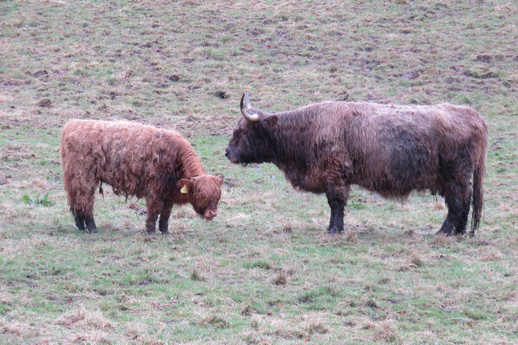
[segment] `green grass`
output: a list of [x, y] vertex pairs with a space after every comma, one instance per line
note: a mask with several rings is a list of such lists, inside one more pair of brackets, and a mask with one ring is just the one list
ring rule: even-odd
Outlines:
[[[518, 269], [518, 95], [517, 5], [508, 1], [383, 1], [258, 2], [182, 1], [81, 1], [0, 1], [0, 208], [0, 343], [102, 343], [107, 344], [212, 343], [279, 344], [283, 343], [354, 344], [510, 344], [518, 342]], [[412, 195], [404, 204], [386, 199], [354, 187], [345, 215], [345, 234], [332, 236], [325, 233], [330, 212], [325, 197], [294, 191], [275, 166], [266, 164], [243, 167], [229, 164], [223, 153], [239, 114], [239, 97], [249, 89], [253, 106], [278, 111], [324, 100], [339, 100], [426, 104], [446, 102], [470, 105], [484, 115], [490, 134], [482, 227], [473, 238], [444, 238], [434, 236], [447, 213], [442, 199], [427, 195]], [[192, 143], [208, 172], [226, 177], [218, 217], [211, 223], [198, 218], [190, 206], [174, 208], [170, 224], [171, 236], [147, 236], [144, 230], [143, 200], [117, 198], [108, 187], [97, 197], [95, 212], [100, 234], [89, 234], [76, 230], [66, 202], [59, 158], [59, 137], [62, 126], [69, 118], [125, 119], [178, 130]]]

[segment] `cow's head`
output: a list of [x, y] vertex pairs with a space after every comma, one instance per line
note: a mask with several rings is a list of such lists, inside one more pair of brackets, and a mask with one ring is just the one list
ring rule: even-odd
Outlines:
[[[250, 105], [248, 92], [241, 97], [240, 107], [242, 116], [239, 120], [233, 131], [232, 137], [225, 152], [225, 156], [233, 163], [238, 163], [243, 164], [269, 162], [272, 160], [274, 153], [270, 138], [272, 129], [276, 124], [279, 116], [265, 113], [258, 109], [254, 109]], [[243, 104], [244, 99], [246, 102], [246, 109]]]
[[212, 220], [217, 214], [217, 206], [221, 196], [221, 186], [223, 183], [223, 178], [217, 176], [205, 175], [181, 179], [178, 182], [178, 187], [180, 188], [180, 192], [188, 195], [188, 199], [196, 212], [206, 220]]

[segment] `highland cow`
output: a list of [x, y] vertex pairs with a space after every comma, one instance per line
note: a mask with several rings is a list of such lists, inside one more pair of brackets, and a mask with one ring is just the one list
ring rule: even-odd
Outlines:
[[64, 185], [76, 226], [81, 230], [86, 229], [90, 232], [98, 232], [93, 216], [94, 196], [96, 187], [102, 194], [102, 182], [111, 185], [116, 195], [134, 196], [145, 199], [147, 212], [146, 229], [148, 233], [155, 233], [156, 222], [159, 216], [159, 230], [164, 234], [168, 234], [168, 222], [173, 205], [191, 203], [195, 211], [206, 220], [212, 220], [217, 214], [217, 205], [221, 196], [222, 177], [207, 175], [199, 159], [190, 144], [177, 132], [140, 124], [120, 121], [72, 120], [65, 125], [62, 133], [60, 150], [64, 177]]
[[[479, 227], [483, 203], [483, 182], [488, 141], [487, 129], [484, 121], [478, 113], [468, 107], [445, 104], [425, 106], [412, 106], [343, 102], [326, 102], [309, 105], [295, 110], [276, 113], [268, 113], [251, 107], [247, 92], [241, 99], [241, 115], [225, 153], [230, 162], [241, 164], [271, 162], [277, 166], [296, 189], [317, 193], [325, 193], [331, 210], [328, 232], [340, 232], [344, 229], [343, 214], [351, 185], [357, 185], [387, 198], [401, 199], [407, 197], [412, 190], [429, 190], [444, 197], [448, 210], [447, 216], [438, 233], [449, 235], [465, 233], [471, 202], [473, 206], [470, 235]], [[244, 98], [246, 102], [246, 109], [243, 105]]]

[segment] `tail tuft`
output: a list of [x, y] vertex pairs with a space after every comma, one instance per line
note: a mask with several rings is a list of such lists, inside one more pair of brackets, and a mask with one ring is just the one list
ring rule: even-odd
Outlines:
[[479, 228], [482, 213], [483, 203], [483, 182], [485, 170], [485, 154], [475, 168], [473, 175], [473, 193], [472, 214], [471, 229], [469, 233], [470, 236], [474, 236], [475, 230]]

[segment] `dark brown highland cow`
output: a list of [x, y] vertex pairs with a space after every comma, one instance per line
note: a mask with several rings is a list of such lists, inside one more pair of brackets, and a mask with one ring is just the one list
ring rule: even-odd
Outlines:
[[102, 182], [111, 185], [116, 195], [133, 195], [139, 198], [145, 198], [147, 211], [146, 229], [149, 234], [155, 232], [155, 223], [160, 214], [159, 229], [164, 234], [168, 233], [168, 222], [173, 204], [191, 203], [197, 213], [209, 221], [217, 215], [217, 205], [221, 195], [222, 178], [214, 176], [207, 175], [196, 154], [188, 142], [177, 132], [135, 123], [85, 120], [70, 120], [62, 130], [60, 150], [64, 176], [64, 185], [76, 226], [83, 231], [86, 227], [89, 232], [98, 232], [93, 216], [94, 196], [97, 185], [102, 190]]
[[448, 214], [439, 232], [448, 235], [465, 233], [471, 200], [473, 204], [471, 235], [479, 225], [483, 203], [483, 180], [488, 139], [487, 128], [481, 116], [468, 107], [445, 104], [426, 106], [387, 105], [370, 103], [326, 102], [310, 105], [294, 110], [277, 113], [268, 113], [251, 107], [246, 93], [246, 109], [241, 98], [241, 112], [243, 117], [239, 119], [225, 153], [231, 162], [243, 164], [269, 162], [273, 163], [280, 169], [295, 188], [316, 193], [325, 193], [331, 208], [331, 216], [328, 231], [332, 233], [343, 231], [343, 213], [348, 197], [350, 185], [355, 184], [386, 197], [399, 199], [407, 197], [412, 190], [429, 190], [444, 196], [448, 209]]

